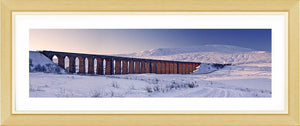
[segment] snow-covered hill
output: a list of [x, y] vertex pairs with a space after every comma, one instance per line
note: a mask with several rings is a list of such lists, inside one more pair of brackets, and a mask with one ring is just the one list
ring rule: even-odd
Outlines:
[[32, 72], [38, 72], [55, 73], [65, 73], [65, 70], [63, 69], [53, 62], [48, 58], [42, 54], [38, 52], [32, 51], [30, 51], [29, 54], [29, 71]]
[[236, 46], [228, 45], [224, 45], [208, 44], [210, 45], [196, 46], [180, 48], [161, 48], [148, 50], [139, 52], [140, 53], [133, 53], [128, 55], [145, 56], [162, 56], [179, 54], [186, 53], [204, 52], [208, 52], [225, 53], [232, 53], [249, 52], [254, 51], [254, 50], [246, 48]]
[[236, 46], [226, 45], [205, 45], [201, 46], [197, 46], [186, 48], [161, 48], [148, 50], [135, 53], [125, 54], [121, 54], [117, 56], [133, 57], [140, 58], [157, 59], [166, 60], [189, 61], [197, 62], [210, 63], [218, 63], [222, 64], [227, 63], [237, 64], [254, 63], [271, 63], [271, 54], [270, 52], [262, 51], [258, 51], [251, 49]]

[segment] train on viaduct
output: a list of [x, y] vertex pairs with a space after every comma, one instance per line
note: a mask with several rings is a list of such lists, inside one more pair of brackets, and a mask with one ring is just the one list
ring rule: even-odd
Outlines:
[[[79, 69], [78, 74], [86, 74], [86, 64], [85, 59], [89, 60], [88, 61], [87, 74], [107, 75], [122, 74], [141, 74], [145, 73], [168, 74], [189, 74], [195, 71], [196, 69], [201, 63], [197, 62], [189, 62], [175, 61], [163, 60], [147, 59], [139, 58], [121, 57], [117, 56], [99, 55], [90, 54], [74, 53], [65, 52], [51, 51], [38, 51], [47, 57], [52, 60], [55, 55], [58, 61], [58, 66], [65, 68], [65, 59], [67, 56], [69, 60], [69, 64], [68, 73], [76, 73], [75, 59], [78, 58], [79, 60]], [[96, 64], [94, 64], [94, 60], [96, 60]], [[96, 69], [94, 68], [96, 65]]]

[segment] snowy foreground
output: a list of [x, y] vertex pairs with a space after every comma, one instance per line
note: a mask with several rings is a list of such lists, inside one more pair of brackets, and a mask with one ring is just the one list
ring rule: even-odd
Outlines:
[[[40, 53], [31, 51], [30, 54], [30, 63], [29, 67], [30, 75], [30, 97], [272, 97], [271, 78], [271, 52], [259, 51], [235, 46], [223, 45], [205, 45], [205, 46], [186, 48], [163, 48], [150, 50], [129, 54], [122, 54], [120, 56], [170, 60], [183, 61], [188, 61], [201, 62], [200, 68], [192, 74], [178, 75], [180, 74], [139, 74], [117, 75], [102, 75], [96, 76], [69, 74], [63, 69], [59, 67], [49, 59]], [[211, 63], [230, 63], [234, 66], [226, 66], [221, 69], [214, 68]]]
[[139, 74], [123, 75], [90, 76], [86, 76], [66, 74], [44, 73], [39, 72], [35, 73], [30, 73], [30, 97], [271, 97], [271, 76], [269, 70], [269, 64], [264, 64], [259, 66], [256, 64], [246, 64], [248, 65], [228, 66], [221, 70], [212, 73], [206, 74], [176, 75]]

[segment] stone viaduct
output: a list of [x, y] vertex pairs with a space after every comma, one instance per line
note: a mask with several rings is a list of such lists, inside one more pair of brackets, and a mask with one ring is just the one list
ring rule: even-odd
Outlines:
[[[55, 55], [58, 60], [58, 65], [63, 68], [65, 68], [65, 58], [68, 57], [69, 61], [69, 66], [68, 73], [76, 73], [76, 66], [75, 59], [78, 58], [79, 62], [79, 69], [78, 74], [86, 74], [86, 70], [85, 59], [89, 60], [88, 61], [87, 73], [90, 74], [104, 75], [123, 74], [140, 74], [145, 73], [168, 74], [187, 74], [191, 73], [196, 70], [196, 68], [202, 63], [196, 62], [187, 62], [177, 61], [159, 60], [149, 59], [135, 58], [121, 57], [117, 56], [99, 55], [90, 54], [74, 53], [65, 52], [49, 51], [39, 51], [47, 57], [52, 60]], [[94, 64], [94, 60], [96, 60], [96, 64]], [[96, 65], [96, 69], [94, 68]]]

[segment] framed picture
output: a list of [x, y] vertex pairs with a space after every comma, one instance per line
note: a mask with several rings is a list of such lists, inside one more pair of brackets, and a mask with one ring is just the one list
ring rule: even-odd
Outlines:
[[[259, 125], [299, 125], [299, 0], [269, 2], [263, 1], [241, 1], [231, 2], [222, 0], [218, 2], [202, 1], [126, 1], [109, 2], [103, 1], [4, 1], [2, 3], [1, 52], [1, 93], [1, 123], [5, 125], [139, 125], [143, 124], [152, 125]], [[223, 120], [217, 123], [214, 119]]]

